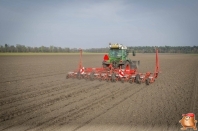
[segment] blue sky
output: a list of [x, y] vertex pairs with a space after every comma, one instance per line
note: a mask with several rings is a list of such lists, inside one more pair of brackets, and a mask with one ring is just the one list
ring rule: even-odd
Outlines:
[[52, 45], [60, 47], [79, 48], [94, 48], [107, 47], [109, 42], [120, 43], [129, 46], [191, 46], [198, 45], [198, 0], [55, 0], [0, 0], [0, 45], [4, 45], [6, 43], [9, 45], [13, 45], [20, 44], [33, 47], [38, 46], [48, 46]]

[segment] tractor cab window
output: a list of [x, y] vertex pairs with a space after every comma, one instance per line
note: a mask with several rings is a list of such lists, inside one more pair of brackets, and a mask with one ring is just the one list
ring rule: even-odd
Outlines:
[[109, 52], [109, 56], [112, 57], [122, 57], [122, 50], [116, 49], [110, 49]]

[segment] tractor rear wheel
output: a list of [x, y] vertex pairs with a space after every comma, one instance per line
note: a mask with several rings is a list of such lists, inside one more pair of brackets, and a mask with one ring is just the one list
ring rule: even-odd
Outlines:
[[132, 61], [131, 66], [132, 69], [137, 69], [139, 65], [139, 61]]
[[103, 65], [102, 63], [103, 68], [107, 68], [108, 66], [108, 65], [103, 63]]
[[132, 64], [132, 69], [137, 69], [139, 67], [135, 64]]
[[122, 69], [125, 69], [128, 65], [129, 69], [131, 69], [130, 64], [128, 61], [127, 62], [126, 61], [124, 65], [122, 65]]

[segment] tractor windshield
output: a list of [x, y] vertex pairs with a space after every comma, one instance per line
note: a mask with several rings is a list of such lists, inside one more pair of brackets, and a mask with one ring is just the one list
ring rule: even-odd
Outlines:
[[111, 58], [115, 58], [122, 57], [122, 50], [118, 49], [110, 49], [109, 51], [109, 55]]

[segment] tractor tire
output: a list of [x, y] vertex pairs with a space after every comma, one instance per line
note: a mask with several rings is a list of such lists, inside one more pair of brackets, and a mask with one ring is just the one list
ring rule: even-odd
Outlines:
[[103, 65], [102, 63], [103, 68], [107, 68], [109, 66], [107, 65], [103, 63]]
[[128, 65], [131, 70], [131, 64], [127, 61], [126, 60], [125, 64], [122, 65], [122, 69], [125, 69]]
[[149, 85], [150, 83], [150, 79], [148, 77], [146, 80], [146, 85]]
[[140, 84], [141, 83], [140, 76], [141, 75], [137, 74], [135, 80], [136, 83]]
[[132, 69], [137, 69], [139, 67], [135, 64], [133, 64], [131, 65]]
[[138, 69], [139, 65], [140, 65], [140, 61], [132, 61], [131, 64], [131, 68], [134, 69]]

